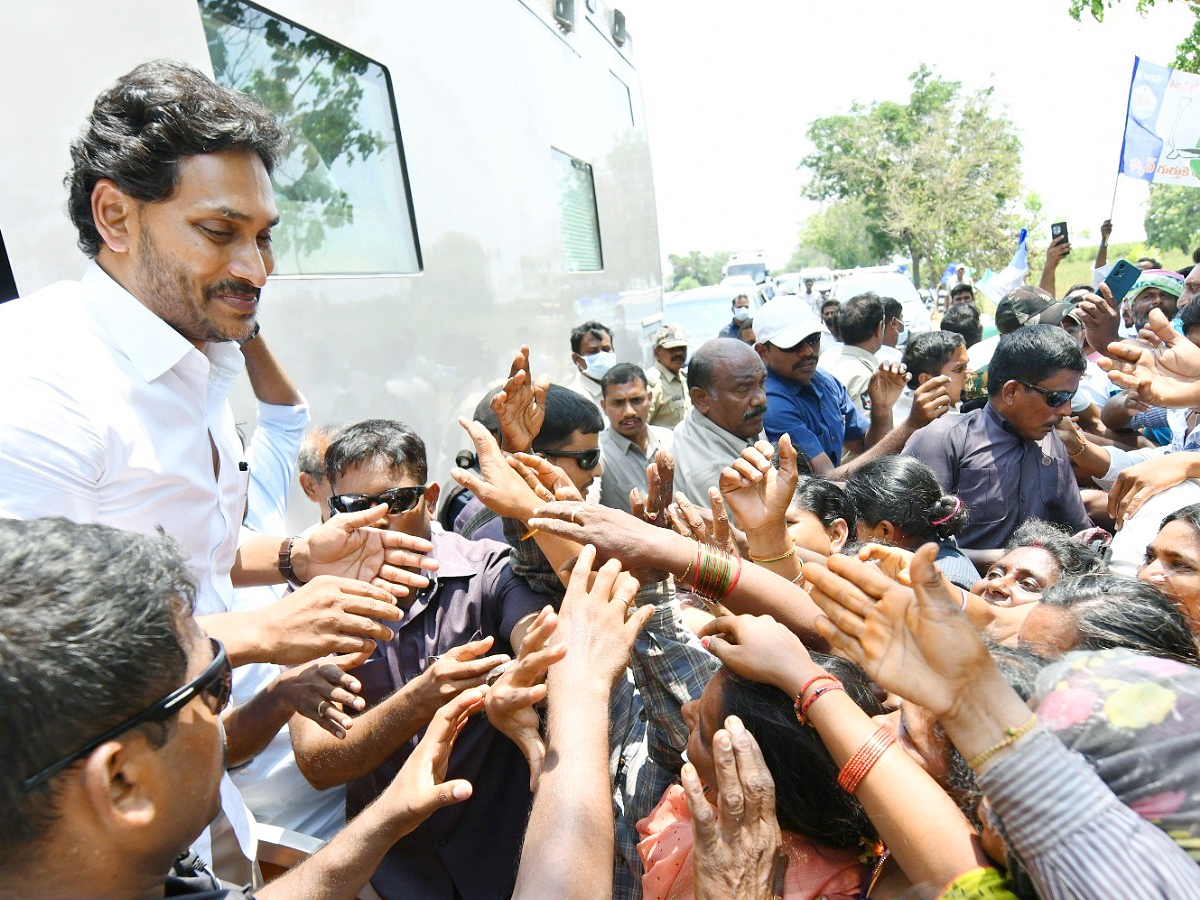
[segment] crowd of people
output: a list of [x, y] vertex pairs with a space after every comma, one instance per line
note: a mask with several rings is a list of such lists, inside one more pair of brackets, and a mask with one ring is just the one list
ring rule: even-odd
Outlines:
[[[1056, 244], [1039, 287], [1019, 286], [1001, 299], [987, 340], [971, 283], [954, 283], [939, 331], [908, 333], [897, 301], [867, 293], [837, 306], [784, 294], [753, 311], [737, 297], [726, 334], [696, 347], [670, 322], [654, 335], [650, 369], [601, 322], [582, 322], [563, 343], [577, 374], [565, 385], [534, 373], [553, 348], [519, 348], [461, 427], [472, 448], [448, 474], [431, 471], [424, 437], [395, 417], [318, 425], [255, 320], [278, 217], [270, 179], [287, 137], [258, 102], [175, 62], [141, 64], [101, 94], [71, 150], [68, 209], [88, 261], [85, 273], [0, 308], [0, 898], [561, 898], [634, 900], [1200, 898], [1200, 350], [1200, 268], [1174, 274], [1148, 259], [1125, 298], [1113, 298], [1101, 257], [1092, 283], [1055, 291]], [[240, 441], [225, 397], [244, 371], [259, 405], [251, 441]], [[283, 516], [293, 481], [316, 507], [307, 530], [289, 535]], [[282, 866], [266, 842], [304, 859]]]

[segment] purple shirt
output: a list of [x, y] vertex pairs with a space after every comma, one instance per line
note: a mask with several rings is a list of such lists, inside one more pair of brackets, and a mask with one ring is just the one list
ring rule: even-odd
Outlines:
[[1036, 517], [1077, 531], [1091, 527], [1064, 445], [1054, 432], [1036, 442], [1023, 438], [990, 404], [966, 414], [948, 413], [913, 434], [903, 451], [929, 466], [944, 491], [958, 496], [969, 511], [968, 523], [957, 537], [959, 546], [976, 549], [1001, 548], [1024, 520]]
[[[372, 878], [372, 885], [384, 900], [452, 900], [457, 895], [467, 900], [499, 900], [510, 896], [514, 887], [521, 842], [531, 801], [528, 765], [517, 747], [489, 724], [484, 715], [473, 716], [455, 741], [446, 777], [468, 779], [475, 789], [471, 799], [438, 811], [390, 850]], [[547, 602], [509, 569], [509, 547], [488, 540], [470, 541], [454, 534], [434, 533], [432, 555], [440, 564], [428, 587], [420, 593], [396, 629], [396, 638], [378, 647], [367, 663], [352, 672], [362, 683], [362, 695], [370, 709], [428, 668], [430, 658], [485, 635], [496, 638], [491, 653], [513, 654], [509, 636], [519, 620], [541, 608]], [[351, 781], [347, 787], [347, 817], [355, 816], [389, 784], [417, 744], [422, 730], [370, 775]]]

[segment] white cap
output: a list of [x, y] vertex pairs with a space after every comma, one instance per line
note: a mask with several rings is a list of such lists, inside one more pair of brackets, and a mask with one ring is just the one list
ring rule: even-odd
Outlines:
[[759, 309], [753, 317], [753, 328], [757, 344], [770, 343], [779, 348], [786, 349], [794, 347], [814, 333], [828, 333], [828, 329], [806, 301], [789, 296], [772, 300]]

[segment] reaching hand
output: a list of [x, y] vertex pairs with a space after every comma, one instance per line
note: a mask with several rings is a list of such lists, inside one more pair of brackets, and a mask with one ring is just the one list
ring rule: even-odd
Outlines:
[[868, 384], [868, 394], [872, 411], [892, 410], [907, 383], [907, 369], [901, 363], [889, 362], [883, 362], [872, 376]]
[[510, 466], [519, 473], [544, 502], [565, 501], [573, 500], [582, 502], [585, 498], [563, 470], [545, 458], [526, 453], [517, 453], [508, 459]]
[[557, 615], [547, 606], [538, 615], [526, 633], [516, 660], [491, 686], [485, 699], [485, 712], [491, 724], [514, 742], [526, 757], [530, 770], [530, 791], [536, 791], [546, 752], [539, 715], [533, 706], [545, 698], [547, 691], [544, 681], [549, 667], [563, 658], [567, 649], [565, 644], [548, 645], [557, 627]]
[[741, 529], [750, 534], [769, 528], [786, 527], [785, 521], [788, 508], [793, 498], [798, 480], [797, 454], [787, 433], [781, 436], [778, 444], [779, 468], [773, 467], [772, 458], [776, 450], [766, 441], [757, 442], [754, 447], [745, 448], [739, 457], [721, 472], [719, 483], [721, 494]]
[[545, 502], [546, 494], [540, 495], [521, 474], [513, 468], [501, 452], [490, 432], [480, 423], [460, 417], [458, 422], [469, 434], [475, 446], [480, 468], [479, 474], [464, 469], [452, 468], [451, 475], [458, 483], [469, 490], [489, 509], [501, 516], [525, 521], [536, 507]]
[[1141, 341], [1134, 343], [1112, 343], [1108, 345], [1109, 359], [1099, 359], [1099, 364], [1118, 387], [1131, 391], [1141, 401], [1154, 405], [1170, 407], [1200, 406], [1200, 349], [1174, 330], [1161, 310], [1150, 310], [1149, 326], [1138, 337], [1157, 342], [1152, 346]]
[[594, 504], [561, 501], [543, 506], [535, 511], [529, 522], [530, 527], [581, 545], [590, 543], [602, 559], [618, 559], [626, 568], [635, 569], [653, 565], [659, 561], [655, 549], [670, 533], [622, 511]]
[[389, 591], [360, 580], [323, 575], [319, 576], [260, 611], [266, 660], [282, 666], [295, 666], [336, 653], [372, 652], [376, 641], [388, 641], [394, 636], [392, 630], [375, 619], [398, 623], [403, 616]]
[[409, 833], [437, 810], [468, 799], [472, 793], [472, 785], [464, 779], [445, 781], [450, 756], [454, 742], [471, 715], [481, 709], [484, 693], [481, 688], [462, 692], [437, 710], [418, 744], [378, 801], [392, 807], [399, 820], [400, 836]]
[[836, 649], [860, 664], [879, 685], [923, 706], [939, 716], [954, 709], [958, 697], [978, 674], [993, 665], [986, 647], [965, 616], [959, 612], [961, 604], [949, 592], [933, 563], [938, 550], [937, 544], [926, 544], [915, 553], [910, 569], [913, 585], [910, 589], [888, 577], [873, 565], [838, 555], [829, 559], [828, 568], [817, 566], [806, 567], [806, 578], [813, 587], [812, 598], [826, 615], [816, 620], [817, 631]]
[[361, 683], [345, 671], [360, 666], [370, 658], [372, 650], [365, 650], [361, 652], [323, 659], [303, 666], [285, 670], [266, 689], [281, 696], [288, 706], [297, 713], [311, 719], [336, 738], [343, 739], [354, 721], [345, 711], [346, 707], [361, 712], [365, 707], [365, 700], [357, 693], [361, 688]]
[[1118, 526], [1134, 515], [1146, 501], [1192, 476], [1192, 464], [1200, 459], [1200, 455], [1191, 452], [1170, 454], [1133, 465], [1121, 471], [1109, 494], [1108, 511]]
[[668, 507], [668, 520], [673, 531], [687, 538], [718, 547], [736, 556], [744, 556], [735, 535], [719, 491], [714, 487], [709, 489], [711, 528], [702, 511], [696, 507], [681, 493], [676, 494], [675, 503]]
[[700, 632], [702, 641], [708, 650], [733, 672], [749, 680], [774, 685], [789, 694], [795, 694], [801, 685], [814, 675], [821, 674], [822, 670], [811, 658], [803, 643], [793, 632], [770, 616], [739, 615], [719, 618], [708, 622]]
[[950, 411], [951, 403], [948, 387], [950, 380], [948, 376], [940, 375], [931, 378], [915, 390], [908, 421], [915, 428], [921, 428]]
[[1077, 311], [1084, 325], [1088, 344], [1102, 352], [1114, 341], [1118, 341], [1121, 322], [1120, 304], [1113, 301], [1111, 290], [1107, 285], [1101, 285], [1097, 293], [1086, 293], [1076, 298]]
[[[632, 605], [639, 585], [633, 578], [618, 579], [622, 568], [616, 560], [610, 560], [600, 567], [588, 586], [597, 550], [589, 545], [583, 547], [573, 568], [561, 606], [557, 634], [566, 649], [565, 659], [550, 668], [549, 679], [551, 702], [571, 702], [571, 691], [583, 684], [599, 684], [610, 690], [627, 666], [636, 637], [654, 612], [654, 606], [648, 605], [634, 609]], [[555, 686], [560, 684], [564, 687], [556, 691]]]
[[542, 375], [535, 383], [530, 370], [528, 345], [523, 345], [515, 355], [510, 370], [509, 378], [502, 390], [491, 400], [491, 408], [499, 418], [504, 449], [510, 452], [528, 452], [541, 430], [545, 415], [545, 398], [550, 382], [548, 376]]
[[860, 547], [857, 555], [859, 560], [875, 562], [880, 570], [889, 577], [907, 586], [911, 586], [910, 567], [915, 553], [902, 548], [874, 543], [868, 543]]
[[417, 704], [430, 714], [440, 706], [464, 691], [484, 684], [487, 674], [493, 669], [509, 661], [510, 657], [506, 654], [483, 656], [492, 646], [494, 641], [493, 636], [486, 636], [481, 639], [453, 648], [434, 661], [411, 683], [417, 687]]
[[1056, 269], [1063, 259], [1070, 254], [1071, 248], [1066, 236], [1055, 239], [1047, 250], [1046, 258], [1044, 269], [1052, 271]]
[[691, 812], [694, 838], [693, 861], [694, 893], [696, 900], [768, 900], [782, 895], [788, 857], [782, 848], [782, 836], [775, 813], [775, 785], [758, 744], [736, 716], [730, 716], [714, 735], [712, 752], [717, 776], [718, 814], [706, 798], [696, 770], [690, 762], [681, 771], [682, 786]]
[[293, 550], [293, 563], [297, 577], [306, 582], [320, 575], [330, 575], [361, 580], [382, 588], [397, 597], [407, 596], [411, 589], [425, 588], [429, 582], [418, 570], [432, 570], [438, 568], [437, 560], [424, 556], [433, 549], [429, 541], [404, 533], [371, 527], [383, 518], [387, 510], [386, 504], [381, 504], [357, 513], [343, 513], [334, 516], [307, 535], [296, 538]]
[[1100, 232], [1102, 243], [1107, 244], [1111, 235], [1112, 229], [1112, 223], [1110, 219], [1106, 219], [1100, 227]]
[[674, 455], [667, 451], [657, 450], [654, 461], [646, 468], [648, 485], [647, 496], [643, 502], [640, 492], [636, 487], [631, 489], [630, 496], [631, 510], [634, 515], [660, 527], [671, 527], [666, 511], [672, 499], [675, 466]]

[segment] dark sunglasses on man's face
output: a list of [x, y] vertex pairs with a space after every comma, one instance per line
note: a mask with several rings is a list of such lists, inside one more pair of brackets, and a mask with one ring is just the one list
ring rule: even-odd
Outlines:
[[412, 487], [397, 487], [375, 495], [363, 494], [346, 494], [334, 495], [329, 498], [330, 509], [334, 514], [360, 512], [382, 503], [387, 503], [389, 515], [397, 515], [412, 510], [418, 504], [426, 489], [426, 484]]
[[1039, 386], [1022, 381], [1018, 379], [1014, 379], [1019, 383], [1026, 387], [1043, 395], [1047, 404], [1053, 408], [1059, 407], [1071, 401], [1075, 395], [1076, 391], [1049, 390]]
[[114, 726], [76, 750], [52, 763], [22, 782], [22, 790], [27, 792], [65, 769], [103, 744], [144, 723], [167, 721], [197, 696], [201, 696], [215, 716], [222, 711], [230, 700], [232, 685], [232, 667], [221, 641], [210, 638], [214, 659], [198, 676], [131, 717]]
[[572, 451], [565, 450], [543, 451], [540, 455], [553, 458], [563, 457], [574, 459], [582, 470], [587, 471], [594, 469], [600, 460], [601, 451], [598, 447], [590, 450]]

